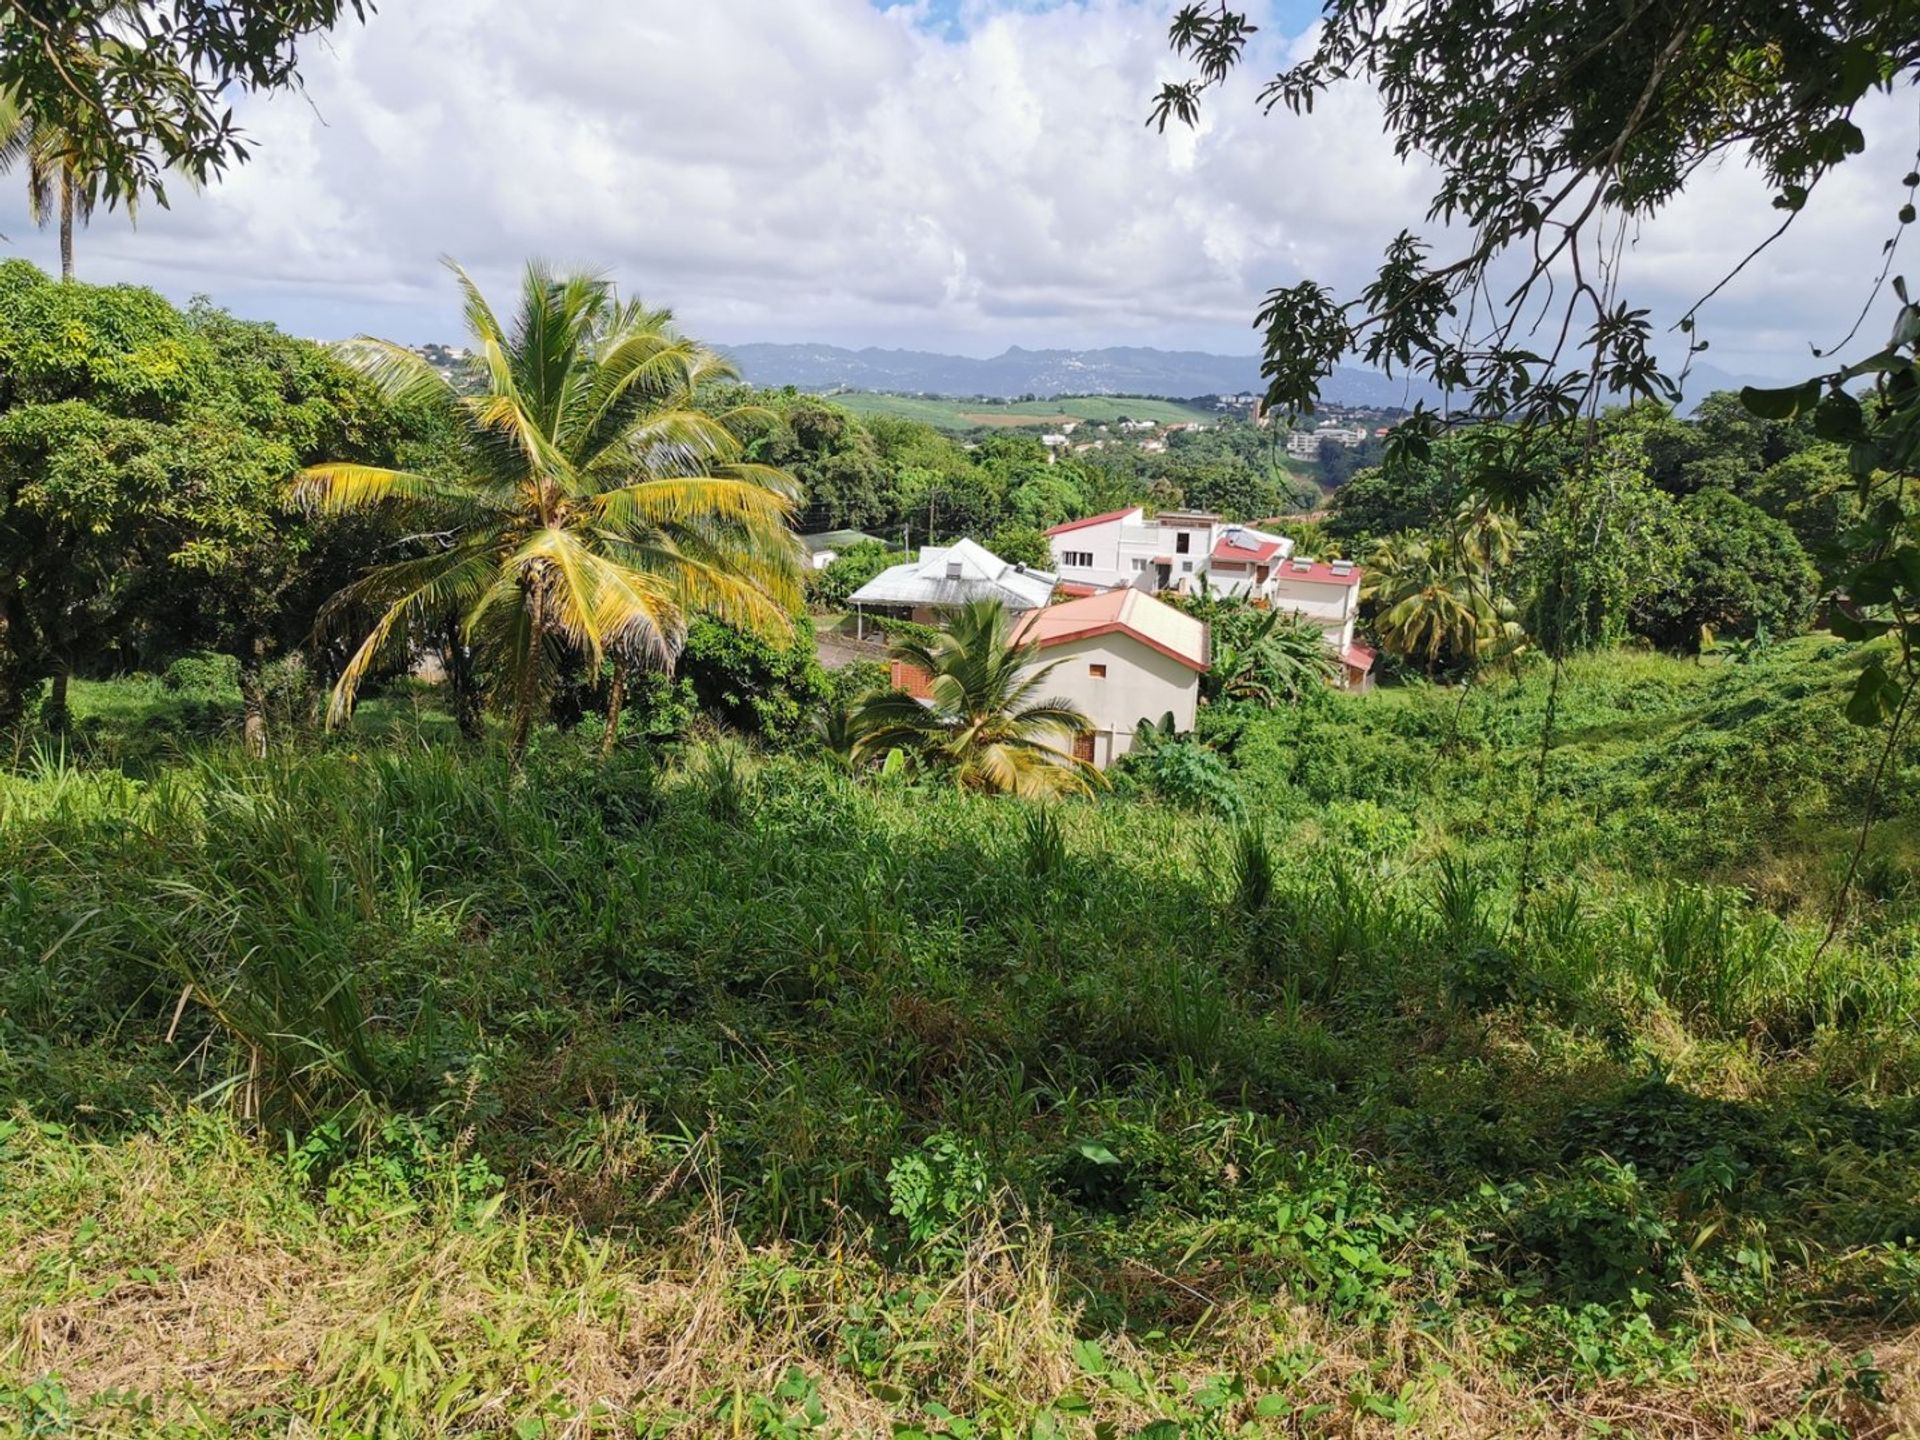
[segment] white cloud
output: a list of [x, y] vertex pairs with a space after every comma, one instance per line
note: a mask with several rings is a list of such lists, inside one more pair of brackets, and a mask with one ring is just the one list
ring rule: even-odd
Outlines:
[[[1300, 39], [1270, 17], [1254, 64], [1213, 100], [1198, 131], [1146, 127], [1148, 98], [1177, 63], [1164, 48], [1168, 0], [1100, 0], [1054, 5], [917, 3], [882, 12], [862, 0], [737, 0], [609, 5], [603, 0], [394, 0], [363, 28], [345, 28], [310, 57], [307, 93], [246, 107], [258, 157], [215, 188], [143, 215], [137, 231], [106, 215], [79, 242], [83, 276], [154, 284], [177, 297], [204, 290], [235, 309], [320, 335], [368, 328], [409, 338], [454, 337], [458, 312], [436, 257], [451, 253], [496, 287], [530, 254], [593, 266], [680, 312], [690, 329], [720, 340], [810, 339], [992, 351], [1007, 345], [1134, 343], [1251, 351], [1250, 319], [1265, 288], [1311, 275], [1350, 290], [1395, 230], [1422, 225], [1428, 177], [1393, 158], [1372, 96], [1347, 89], [1305, 119], [1257, 112], [1254, 89]], [[1777, 335], [1856, 307], [1891, 212], [1883, 182], [1911, 160], [1911, 113], [1886, 106], [1870, 152], [1714, 314], [1716, 350], [1752, 366]], [[1629, 272], [1670, 305], [1736, 258], [1741, 237], [1772, 217], [1747, 176], [1715, 175], [1638, 245]], [[26, 255], [45, 260], [51, 244], [27, 225], [16, 185], [0, 187], [0, 228]]]

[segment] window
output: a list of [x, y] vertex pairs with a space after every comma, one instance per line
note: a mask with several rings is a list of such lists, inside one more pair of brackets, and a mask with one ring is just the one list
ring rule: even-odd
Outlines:
[[1187, 532], [1178, 532], [1175, 538], [1175, 548], [1177, 554], [1190, 554], [1191, 540], [1191, 534]]
[[1183, 561], [1181, 564], [1182, 573], [1192, 573], [1194, 569], [1194, 565], [1192, 561]]
[[1149, 561], [1144, 558], [1134, 558], [1132, 561], [1132, 567], [1135, 572], [1143, 572], [1148, 568]]
[[1105, 679], [1107, 675], [1107, 665], [1103, 663], [1091, 663], [1089, 667], [1089, 676], [1096, 679]]
[[1070, 551], [1064, 551], [1062, 557], [1063, 565], [1070, 568], [1091, 568], [1095, 562], [1092, 552]]

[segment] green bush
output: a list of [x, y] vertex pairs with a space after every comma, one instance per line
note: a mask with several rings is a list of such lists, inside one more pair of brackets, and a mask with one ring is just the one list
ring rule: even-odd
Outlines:
[[161, 675], [163, 683], [169, 691], [198, 698], [229, 699], [238, 696], [239, 667], [237, 659], [231, 655], [209, 652], [197, 652], [176, 658]]

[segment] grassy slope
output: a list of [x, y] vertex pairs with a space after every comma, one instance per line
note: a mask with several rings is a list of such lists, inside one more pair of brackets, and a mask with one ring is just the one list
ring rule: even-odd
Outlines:
[[1073, 419], [1110, 423], [1121, 417], [1171, 423], [1211, 420], [1210, 414], [1171, 401], [1152, 399], [1107, 397], [1070, 397], [988, 406], [975, 401], [936, 399], [865, 392], [850, 392], [833, 396], [834, 401], [861, 415], [884, 415], [915, 420], [947, 430], [967, 430], [983, 425], [1015, 425], [1039, 429]]
[[[0, 786], [0, 1096], [37, 1118], [0, 1141], [0, 1337], [0, 1417], [75, 1414], [96, 1433], [373, 1434], [634, 1434], [637, 1420], [696, 1433], [1041, 1433], [1170, 1421], [1174, 1433], [1589, 1434], [1893, 1435], [1914, 1428], [1920, 1172], [1920, 961], [1899, 858], [1914, 815], [1910, 761], [1897, 778], [1889, 879], [1852, 940], [1817, 958], [1812, 930], [1665, 877], [1704, 877], [1796, 851], [1851, 804], [1864, 749], [1827, 728], [1853, 659], [1810, 640], [1747, 668], [1608, 656], [1569, 668], [1541, 853], [1548, 882], [1523, 932], [1506, 925], [1543, 678], [1451, 700], [1414, 690], [1263, 719], [1232, 739], [1273, 827], [1266, 883], [1216, 823], [1126, 801], [1067, 808], [1056, 826], [998, 802], [854, 787], [790, 760], [739, 774], [703, 760], [657, 784], [631, 764], [604, 771], [554, 744], [523, 785], [447, 751], [355, 745], [310, 757], [159, 772], [142, 788], [71, 770]], [[290, 1158], [182, 1100], [249, 1072], [234, 1095], [306, 1141]], [[181, 981], [197, 976], [231, 1023], [190, 1004], [169, 1037]], [[231, 1028], [265, 1036], [257, 1072]]]

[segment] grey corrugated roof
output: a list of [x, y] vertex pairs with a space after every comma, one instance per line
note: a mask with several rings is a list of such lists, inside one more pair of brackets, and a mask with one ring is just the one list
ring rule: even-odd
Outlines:
[[[850, 603], [924, 606], [931, 608], [955, 608], [979, 599], [998, 599], [1010, 610], [1025, 611], [1048, 605], [1056, 582], [1054, 574], [1011, 565], [970, 540], [963, 539], [948, 547], [926, 547], [917, 560], [887, 569], [851, 595]], [[948, 573], [955, 565], [959, 570], [958, 576]]]

